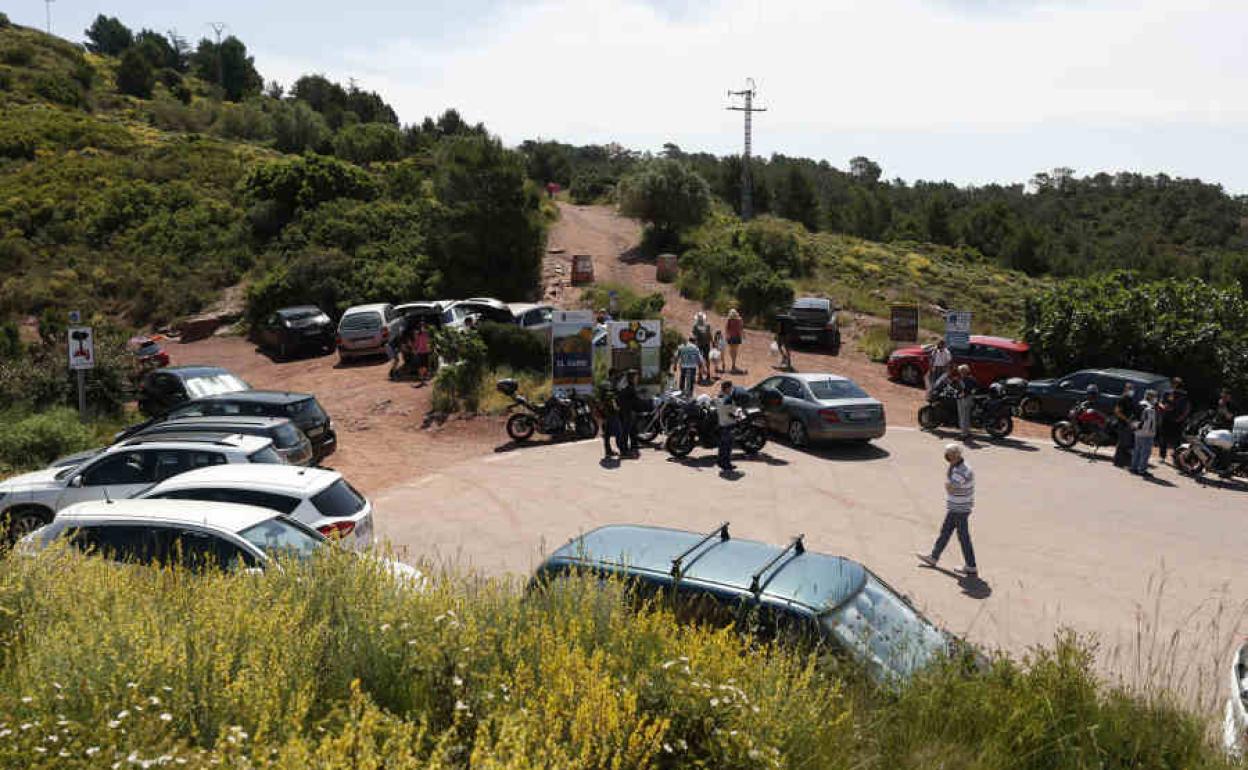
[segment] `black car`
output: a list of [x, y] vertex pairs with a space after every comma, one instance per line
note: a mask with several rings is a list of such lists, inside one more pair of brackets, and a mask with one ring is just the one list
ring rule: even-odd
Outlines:
[[336, 434], [332, 426], [332, 421], [312, 394], [281, 391], [251, 390], [241, 392], [208, 397], [184, 404], [168, 414], [168, 419], [202, 416], [257, 416], [289, 418], [307, 437], [312, 445], [315, 464], [336, 451]]
[[271, 352], [279, 359], [286, 359], [295, 354], [307, 351], [326, 353], [334, 351], [336, 328], [328, 315], [315, 306], [307, 305], [280, 309], [271, 314], [254, 328], [254, 339], [261, 348]]
[[1020, 405], [1023, 416], [1030, 418], [1065, 418], [1073, 407], [1085, 399], [1088, 386], [1095, 384], [1099, 390], [1097, 409], [1111, 414], [1117, 399], [1123, 394], [1127, 382], [1134, 384], [1134, 396], [1141, 401], [1147, 389], [1157, 390], [1159, 397], [1170, 390], [1170, 379], [1158, 374], [1118, 368], [1080, 370], [1056, 379], [1032, 380], [1028, 383], [1025, 396]]
[[833, 355], [839, 355], [841, 344], [841, 338], [836, 308], [830, 299], [814, 297], [802, 297], [794, 300], [791, 306], [777, 316], [777, 324], [783, 328], [789, 347], [814, 346], [826, 350]]
[[160, 368], [146, 373], [141, 380], [137, 399], [140, 412], [149, 417], [163, 415], [176, 406], [185, 402], [213, 395], [250, 390], [250, 385], [239, 377], [225, 369], [213, 366], [184, 365]]
[[[261, 436], [271, 439], [275, 450], [290, 465], [311, 465], [314, 461], [314, 453], [311, 442], [289, 417], [248, 416], [236, 415], [231, 416], [204, 416], [182, 417], [149, 422], [129, 429], [115, 440], [132, 437], [157, 436], [170, 434], [215, 433], [237, 434]], [[70, 457], [63, 460], [68, 463], [75, 459]]]

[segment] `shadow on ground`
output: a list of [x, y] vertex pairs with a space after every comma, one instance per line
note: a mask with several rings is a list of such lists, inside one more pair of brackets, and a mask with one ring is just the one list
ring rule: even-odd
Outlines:
[[920, 569], [929, 569], [951, 578], [957, 582], [963, 594], [973, 599], [982, 600], [989, 598], [992, 594], [992, 587], [979, 575], [971, 576], [940, 567], [920, 564]]
[[803, 447], [793, 447], [794, 449], [810, 456], [826, 460], [854, 462], [881, 460], [890, 456], [890, 452], [878, 445], [871, 443], [851, 442]]
[[1040, 448], [1031, 443], [1008, 437], [998, 439], [982, 434], [973, 433], [964, 441], [960, 439], [960, 433], [956, 430], [938, 428], [933, 430], [925, 431], [940, 438], [956, 442], [960, 442], [969, 449], [974, 450], [992, 447], [1002, 447], [1027, 452], [1038, 452]]

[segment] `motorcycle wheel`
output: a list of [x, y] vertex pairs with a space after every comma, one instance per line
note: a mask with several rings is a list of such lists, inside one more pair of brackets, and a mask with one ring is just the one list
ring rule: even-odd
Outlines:
[[742, 432], [740, 439], [740, 444], [744, 452], [748, 455], [753, 455], [758, 453], [765, 447], [767, 439], [763, 430], [756, 426], [751, 426]]
[[514, 414], [507, 420], [506, 429], [509, 436], [516, 442], [523, 442], [528, 440], [533, 434], [536, 428], [536, 424], [532, 416], [525, 414]]
[[658, 435], [660, 429], [659, 420], [653, 415], [643, 416], [637, 417], [638, 428], [637, 435], [639, 440], [648, 444], [654, 442]]
[[591, 415], [580, 415], [576, 420], [575, 428], [578, 439], [592, 439], [598, 435], [599, 425], [596, 419]]
[[1174, 460], [1176, 468], [1183, 474], [1197, 477], [1203, 475], [1206, 469], [1205, 463], [1198, 453], [1190, 447], [1181, 447], [1175, 454]]
[[933, 430], [940, 426], [940, 421], [934, 408], [930, 404], [920, 408], [918, 412], [918, 421], [922, 429], [927, 430]]
[[665, 443], [666, 450], [673, 456], [679, 458], [684, 458], [693, 450], [695, 442], [695, 437], [692, 431], [678, 428], [672, 433], [668, 437]]
[[1013, 418], [1008, 415], [1002, 415], [995, 418], [990, 418], [985, 425], [985, 429], [991, 437], [1000, 439], [1007, 437], [1012, 433], [1013, 427]]
[[1056, 445], [1064, 449], [1070, 449], [1077, 443], [1078, 435], [1074, 425], [1067, 421], [1062, 421], [1055, 424], [1051, 430], [1051, 437]]

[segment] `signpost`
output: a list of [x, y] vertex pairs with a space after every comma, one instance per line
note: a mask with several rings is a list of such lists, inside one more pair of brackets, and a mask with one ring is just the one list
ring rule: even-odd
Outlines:
[[621, 372], [631, 369], [638, 370], [641, 389], [651, 395], [657, 394], [662, 382], [660, 359], [662, 340], [662, 320], [646, 320], [642, 321], [613, 321], [608, 324], [611, 368]]
[[554, 390], [587, 394], [593, 390], [593, 350], [594, 316], [591, 310], [577, 311], [555, 311], [552, 321], [552, 384]]
[[[94, 368], [95, 364], [93, 331], [91, 327], [81, 326], [70, 326], [67, 333], [68, 343], [68, 360], [69, 368], [76, 372], [77, 385], [80, 416], [85, 419], [86, 406], [85, 399], [85, 371]], [[70, 314], [71, 321], [76, 321], [81, 317], [76, 310]]]
[[891, 305], [890, 340], [898, 342], [916, 342], [918, 338], [919, 318], [917, 305]]
[[588, 284], [594, 282], [594, 269], [592, 256], [587, 254], [577, 254], [573, 256], [572, 277], [572, 284], [577, 285]]
[[951, 310], [946, 312], [946, 332], [945, 337], [948, 347], [952, 350], [964, 350], [968, 348], [972, 319], [972, 311]]

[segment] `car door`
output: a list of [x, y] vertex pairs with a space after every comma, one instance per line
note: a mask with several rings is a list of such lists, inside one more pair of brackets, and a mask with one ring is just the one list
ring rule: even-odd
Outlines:
[[796, 379], [789, 377], [781, 377], [777, 387], [783, 397], [783, 407], [776, 415], [777, 424], [773, 429], [779, 432], [786, 432], [789, 424], [794, 418], [805, 423], [810, 403], [809, 397], [805, 385]]
[[1092, 373], [1080, 371], [1071, 374], [1057, 382], [1051, 398], [1052, 403], [1049, 411], [1057, 415], [1064, 417], [1071, 408], [1085, 398], [1087, 386], [1093, 382]]
[[127, 498], [155, 483], [156, 479], [155, 453], [151, 450], [133, 449], [110, 454], [88, 465], [70, 479], [69, 484], [62, 492], [57, 501], [57, 511], [75, 503], [94, 500]]
[[67, 541], [71, 546], [89, 555], [97, 555], [116, 562], [139, 564], [150, 564], [157, 556], [152, 527], [144, 526], [100, 523], [86, 525], [74, 528], [68, 534]]
[[169, 554], [172, 561], [189, 570], [198, 572], [225, 569], [232, 570], [249, 568], [257, 566], [257, 561], [252, 554], [214, 532], [188, 527], [173, 530]]

